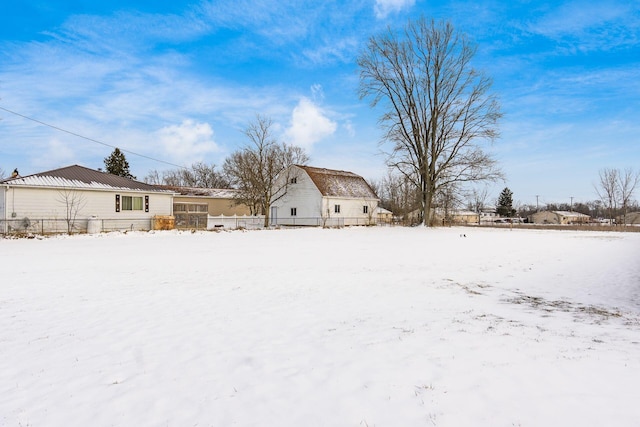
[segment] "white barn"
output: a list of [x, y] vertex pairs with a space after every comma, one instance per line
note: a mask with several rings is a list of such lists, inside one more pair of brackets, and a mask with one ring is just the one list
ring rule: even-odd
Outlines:
[[76, 165], [66, 167], [22, 177], [18, 176], [0, 182], [0, 233], [25, 232], [45, 233], [68, 232], [83, 232], [90, 228], [94, 231], [123, 230], [148, 230], [152, 228], [152, 221], [155, 216], [172, 216], [173, 192], [161, 189], [148, 184]]
[[270, 225], [308, 225], [331, 226], [354, 225], [370, 225], [376, 223], [376, 210], [379, 200], [377, 196], [366, 181], [360, 176], [351, 172], [298, 165], [294, 165], [280, 175], [275, 187], [281, 190], [275, 194], [271, 204], [270, 219]]

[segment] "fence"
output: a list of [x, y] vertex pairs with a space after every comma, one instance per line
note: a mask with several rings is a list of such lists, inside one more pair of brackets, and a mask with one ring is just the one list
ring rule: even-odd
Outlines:
[[238, 215], [228, 216], [221, 215], [219, 216], [208, 216], [207, 229], [216, 229], [220, 228], [231, 229], [238, 229], [242, 228], [247, 229], [258, 229], [264, 227], [264, 216], [261, 215], [257, 216], [236, 216]]
[[[130, 218], [83, 218], [70, 221], [63, 219], [22, 219], [0, 220], [0, 235], [58, 234], [69, 233], [73, 234], [82, 233], [94, 233], [116, 231], [146, 231], [154, 229], [155, 218], [134, 219]], [[329, 227], [333, 228], [348, 226], [386, 225], [392, 224], [388, 221], [356, 217], [337, 217], [331, 218], [311, 217], [270, 218], [270, 227]], [[175, 221], [175, 228], [190, 229], [260, 229], [264, 227], [264, 216], [209, 216], [204, 220]], [[174, 228], [173, 224], [169, 228]]]
[[[269, 227], [329, 227], [334, 228], [348, 226], [383, 225], [390, 224], [390, 221], [386, 221], [359, 217], [330, 217], [326, 218], [320, 217], [289, 217], [285, 218], [269, 218]], [[221, 216], [208, 216], [207, 229], [214, 229], [218, 228], [233, 229], [243, 228], [248, 229], [258, 229], [264, 227], [264, 215], [252, 216]]]
[[110, 219], [87, 218], [68, 221], [65, 219], [32, 219], [25, 218], [19, 219], [0, 220], [0, 234], [12, 235], [37, 234], [85, 233], [89, 231], [94, 232], [123, 231], [147, 231], [152, 229], [152, 225], [153, 219], [148, 218], [140, 219], [128, 219], [124, 218]]

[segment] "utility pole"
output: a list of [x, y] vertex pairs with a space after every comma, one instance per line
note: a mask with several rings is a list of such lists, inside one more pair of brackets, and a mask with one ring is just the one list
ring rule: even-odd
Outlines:
[[536, 212], [539, 212], [539, 206], [538, 201], [539, 195], [536, 195]]
[[575, 197], [571, 196], [570, 197], [570, 210], [572, 213], [573, 198]]

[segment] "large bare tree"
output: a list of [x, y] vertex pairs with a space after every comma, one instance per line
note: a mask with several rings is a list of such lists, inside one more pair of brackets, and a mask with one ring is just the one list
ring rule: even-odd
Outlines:
[[251, 142], [244, 148], [233, 153], [224, 161], [223, 170], [233, 186], [239, 190], [238, 201], [250, 207], [253, 214], [265, 214], [264, 226], [269, 226], [270, 205], [286, 194], [286, 188], [291, 181], [287, 176], [280, 176], [291, 172], [290, 166], [296, 164], [303, 165], [308, 162], [308, 156], [301, 147], [293, 146], [278, 142], [272, 132], [272, 119], [258, 115], [254, 121], [250, 122], [244, 132]]
[[477, 49], [464, 36], [456, 32], [451, 24], [421, 18], [416, 21], [410, 21], [402, 31], [397, 32], [389, 29], [381, 35], [370, 38], [367, 47], [357, 59], [360, 70], [360, 98], [370, 98], [373, 107], [380, 104], [385, 109], [379, 121], [385, 130], [385, 139], [394, 145], [389, 155], [389, 165], [397, 169], [420, 190], [423, 225], [431, 225], [434, 198], [438, 193], [454, 184], [498, 179], [502, 177], [495, 160], [482, 149], [482, 143], [493, 141], [498, 135], [497, 122], [501, 115], [498, 100], [489, 92], [492, 81], [470, 65]]

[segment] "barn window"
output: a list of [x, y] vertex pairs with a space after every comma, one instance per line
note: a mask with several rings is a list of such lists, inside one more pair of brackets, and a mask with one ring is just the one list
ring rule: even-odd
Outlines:
[[294, 177], [290, 178], [290, 184], [296, 184], [297, 182], [297, 177]]
[[293, 207], [292, 209], [291, 207], [291, 216], [297, 216], [297, 208]]
[[366, 206], [363, 206], [363, 214], [368, 214], [368, 206], [364, 205]]
[[338, 204], [334, 205], [334, 213], [340, 213], [340, 206], [341, 205]]

